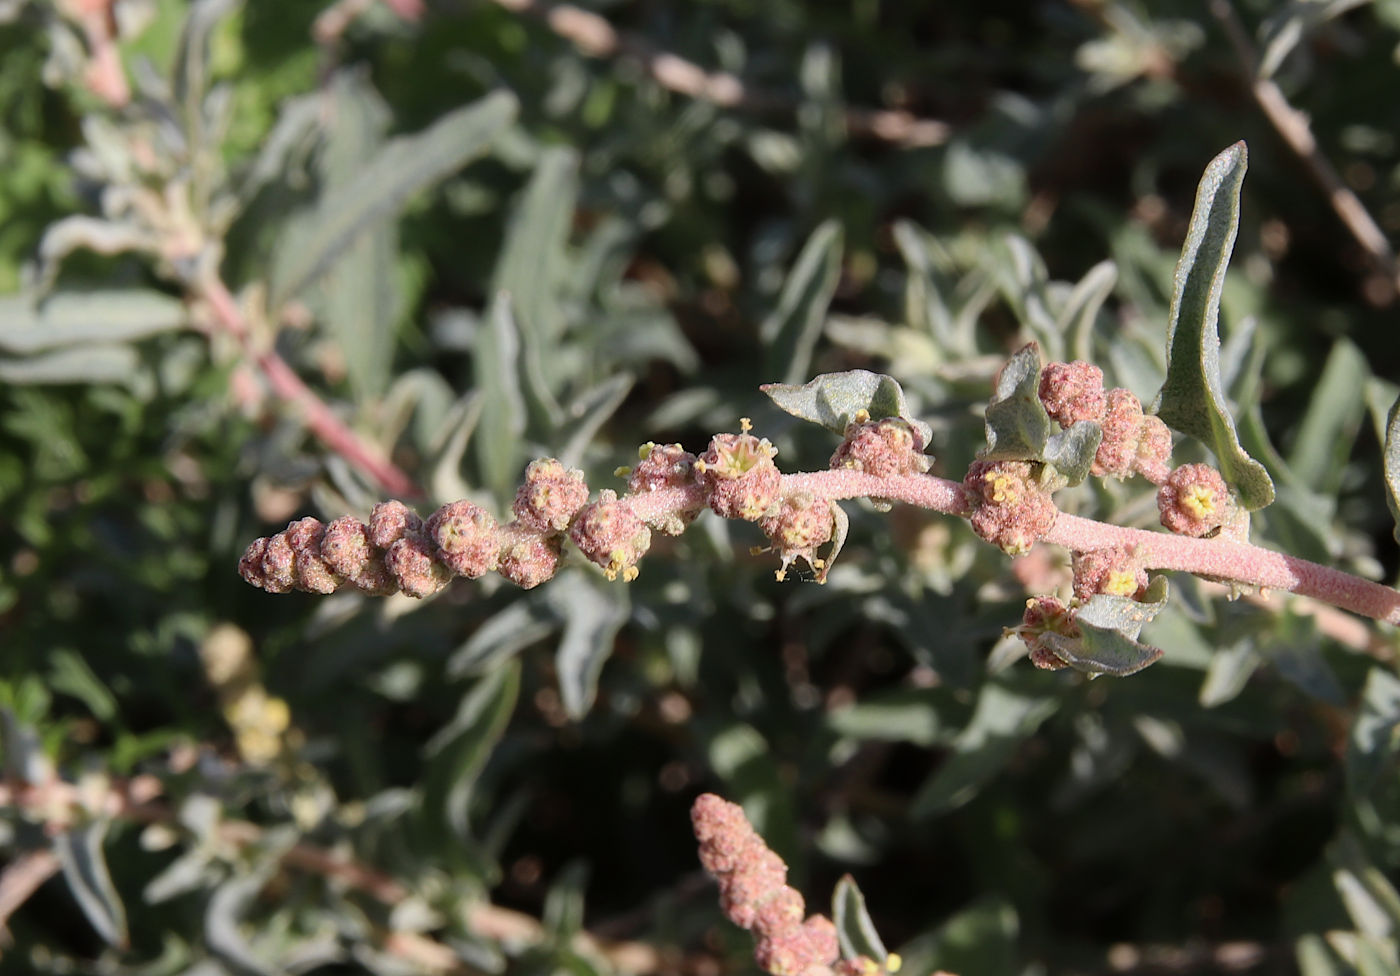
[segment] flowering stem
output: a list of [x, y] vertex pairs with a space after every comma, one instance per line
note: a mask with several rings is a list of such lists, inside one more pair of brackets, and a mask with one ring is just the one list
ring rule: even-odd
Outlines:
[[248, 321], [218, 274], [206, 274], [193, 285], [195, 293], [205, 301], [219, 326], [239, 340], [279, 398], [298, 407], [307, 428], [330, 450], [373, 479], [389, 493], [409, 497], [421, 497], [421, 493], [411, 478], [346, 425], [274, 350], [253, 351]]

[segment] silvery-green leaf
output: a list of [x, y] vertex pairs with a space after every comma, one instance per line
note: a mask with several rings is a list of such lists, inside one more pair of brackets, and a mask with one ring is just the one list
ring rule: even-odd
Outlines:
[[1069, 485], [1078, 485], [1089, 475], [1102, 439], [1102, 427], [1093, 421], [1080, 421], [1063, 430], [1050, 435], [1047, 439], [1042, 454], [1043, 461], [1054, 468], [1055, 473], [1064, 478]]
[[1243, 690], [1249, 679], [1259, 667], [1261, 660], [1252, 640], [1247, 640], [1219, 650], [1212, 656], [1204, 679], [1198, 693], [1198, 701], [1203, 708], [1211, 708], [1231, 701]]
[[560, 627], [560, 622], [545, 601], [542, 589], [516, 599], [483, 623], [448, 659], [447, 672], [450, 677], [458, 677], [490, 669], [500, 661], [547, 637]]
[[1400, 542], [1400, 397], [1398, 397], [1387, 415], [1383, 454], [1384, 475], [1387, 491], [1387, 504], [1397, 524], [1392, 531], [1396, 540]]
[[813, 351], [840, 278], [844, 234], [836, 220], [827, 220], [815, 230], [804, 246], [784, 283], [777, 308], [760, 326], [760, 336], [767, 349], [767, 370], [770, 375], [781, 375], [784, 383], [793, 384], [808, 375]]
[[138, 369], [139, 358], [135, 351], [126, 345], [98, 343], [49, 351], [25, 358], [0, 359], [0, 381], [17, 385], [34, 384], [103, 383], [131, 380]]
[[1372, 860], [1354, 833], [1344, 829], [1339, 837], [1327, 848], [1327, 859], [1333, 867], [1333, 881], [1358, 930], [1367, 936], [1390, 942], [1394, 953], [1394, 939], [1400, 932], [1400, 894]]
[[1345, 766], [1348, 786], [1354, 796], [1366, 796], [1378, 788], [1395, 782], [1400, 775], [1400, 680], [1384, 666], [1374, 666], [1368, 672], [1358, 712], [1352, 726]]
[[431, 738], [424, 750], [432, 760], [425, 790], [425, 805], [441, 803], [445, 818], [458, 838], [468, 837], [467, 805], [477, 777], [508, 723], [518, 698], [521, 680], [521, 667], [519, 658], [504, 662], [480, 678], [462, 699], [454, 717]]
[[210, 38], [221, 20], [241, 5], [241, 0], [197, 0], [189, 6], [183, 23], [176, 53], [173, 93], [175, 101], [188, 113], [199, 112], [209, 85]]
[[908, 269], [905, 292], [905, 316], [910, 327], [925, 331], [932, 336], [945, 353], [972, 352], [971, 337], [956, 329], [954, 319], [945, 296], [953, 290], [953, 283], [948, 280], [945, 268], [951, 262], [935, 238], [910, 221], [901, 219], [894, 224], [893, 236]]
[[832, 502], [830, 506], [833, 520], [833, 529], [830, 547], [824, 557], [816, 578], [819, 583], [825, 582], [835, 561], [843, 548], [849, 532], [849, 517], [838, 503]]
[[1102, 674], [1124, 676], [1136, 673], [1161, 658], [1164, 651], [1136, 640], [1142, 627], [1165, 606], [1168, 598], [1168, 584], [1165, 576], [1155, 576], [1150, 583], [1143, 601], [1104, 594], [1097, 594], [1076, 612], [1075, 621], [1080, 631], [1080, 638], [1070, 638], [1048, 633], [1043, 638], [1059, 657], [1076, 670], [1093, 675]]
[[1027, 694], [999, 681], [989, 681], [983, 685], [971, 718], [954, 743], [953, 752], [919, 790], [911, 806], [911, 815], [921, 818], [946, 812], [966, 803], [1007, 764], [1020, 746], [1060, 705], [1059, 697]]
[[1346, 461], [1351, 453], [1365, 416], [1365, 399], [1360, 394], [1370, 373], [1365, 357], [1356, 345], [1344, 338], [1335, 342], [1310, 396], [1308, 408], [1298, 428], [1288, 459], [1289, 467], [1309, 488], [1334, 497], [1340, 489]]
[[104, 255], [112, 255], [130, 252], [154, 252], [160, 244], [153, 234], [134, 223], [116, 222], [85, 215], [73, 215], [58, 220], [46, 228], [38, 249], [38, 272], [35, 284], [39, 291], [47, 291], [57, 278], [62, 260], [75, 251], [85, 250]]
[[562, 702], [569, 717], [582, 719], [594, 700], [598, 678], [603, 665], [612, 652], [617, 634], [630, 615], [626, 586], [604, 583], [594, 574], [570, 572], [550, 584], [547, 595], [556, 612], [564, 621], [564, 629], [555, 655]]
[[113, 946], [124, 947], [128, 940], [125, 910], [108, 871], [102, 846], [108, 822], [100, 819], [64, 831], [54, 838], [54, 851], [58, 858], [64, 878], [87, 919], [103, 940]]
[[1018, 320], [1038, 344], [1046, 350], [1046, 356], [1052, 361], [1061, 359], [1063, 338], [1055, 319], [1050, 313], [1047, 294], [1048, 275], [1043, 260], [1032, 244], [1021, 235], [1011, 234], [1004, 239], [1005, 253], [1008, 259], [998, 265], [1000, 288]]
[[1041, 366], [1039, 348], [1036, 343], [1029, 343], [1015, 353], [998, 374], [994, 396], [985, 413], [986, 446], [977, 454], [983, 461], [1018, 460], [1042, 461], [1051, 465], [1067, 484], [1078, 484], [1088, 475], [1102, 436], [1101, 428], [1095, 423], [1084, 421], [1051, 435], [1052, 423], [1038, 395]]
[[800, 386], [774, 383], [765, 384], [759, 388], [782, 410], [801, 419], [816, 423], [839, 435], [844, 435], [845, 429], [859, 411], [865, 410], [872, 419], [899, 418], [910, 424], [921, 438], [926, 448], [932, 436], [930, 427], [913, 416], [899, 383], [890, 376], [862, 370], [852, 370], [840, 373], [822, 374]]
[[514, 118], [518, 102], [509, 92], [499, 91], [450, 112], [419, 133], [390, 141], [363, 163], [353, 179], [321, 196], [310, 222], [296, 235], [288, 234], [273, 268], [270, 307], [278, 308], [318, 279], [363, 232], [384, 220], [391, 219], [416, 192], [429, 188], [484, 152]]
[[1264, 467], [1243, 451], [1220, 384], [1218, 318], [1226, 271], [1238, 229], [1240, 194], [1247, 163], [1246, 147], [1241, 141], [1218, 155], [1207, 167], [1198, 189], [1196, 203], [1176, 270], [1168, 326], [1166, 379], [1152, 409], [1172, 428], [1202, 441], [1216, 454], [1224, 478], [1236, 489], [1245, 508], [1252, 511], [1268, 505], [1274, 498], [1274, 488]]
[[108, 723], [117, 713], [117, 700], [111, 691], [94, 672], [85, 659], [69, 649], [59, 648], [49, 654], [50, 668], [48, 682], [55, 692], [69, 695], [81, 701], [98, 720]]
[[635, 384], [637, 378], [629, 372], [620, 372], [582, 393], [568, 408], [568, 415], [575, 420], [566, 428], [556, 432], [564, 444], [556, 456], [564, 465], [572, 467], [580, 464], [586, 449], [604, 423], [616, 412]]
[[67, 291], [54, 294], [39, 303], [24, 295], [0, 296], [0, 349], [19, 355], [27, 355], [63, 346], [126, 342], [182, 328], [189, 321], [185, 306], [178, 300], [157, 291], [130, 289], [87, 292]]
[[1104, 303], [1117, 284], [1118, 272], [1116, 263], [1111, 260], [1104, 260], [1090, 269], [1074, 287], [1067, 301], [1056, 316], [1056, 330], [1069, 337], [1069, 342], [1075, 358], [1082, 361], [1094, 361], [1092, 348], [1093, 326]]
[[204, 941], [216, 958], [241, 976], [281, 976], [279, 969], [270, 964], [253, 944], [248, 934], [251, 930], [244, 920], [251, 911], [258, 894], [266, 884], [276, 865], [265, 858], [251, 873], [236, 875], [217, 887], [206, 903], [204, 921]]
[[863, 956], [882, 964], [888, 956], [888, 952], [880, 938], [869, 915], [864, 897], [852, 876], [847, 873], [837, 882], [832, 901], [832, 919], [837, 931], [842, 959], [849, 960]]
[[513, 314], [511, 297], [503, 293], [497, 293], [488, 312], [486, 326], [477, 335], [473, 358], [475, 386], [482, 396], [482, 408], [478, 431], [473, 444], [483, 482], [500, 502], [510, 498], [522, 466], [523, 446], [521, 439], [527, 424], [526, 408], [520, 384], [521, 336]]

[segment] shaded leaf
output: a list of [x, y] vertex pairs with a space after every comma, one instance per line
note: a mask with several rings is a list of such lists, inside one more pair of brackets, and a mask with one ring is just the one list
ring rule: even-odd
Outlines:
[[106, 820], [99, 819], [63, 832], [54, 838], [54, 851], [58, 858], [65, 881], [94, 930], [110, 945], [124, 948], [128, 941], [126, 915], [123, 904], [108, 871], [102, 846], [108, 824]]
[[832, 899], [832, 919], [836, 927], [842, 958], [848, 960], [863, 956], [882, 964], [888, 956], [888, 951], [881, 940], [869, 915], [864, 897], [851, 875], [847, 874], [838, 881]]
[[508, 723], [519, 694], [521, 677], [519, 658], [505, 662], [478, 680], [463, 698], [453, 719], [433, 736], [424, 749], [432, 760], [425, 789], [425, 806], [431, 808], [441, 804], [444, 816], [457, 838], [464, 839], [468, 836], [467, 808], [473, 784]]
[[899, 418], [909, 423], [921, 437], [926, 448], [932, 435], [930, 426], [915, 418], [906, 402], [902, 387], [892, 377], [863, 370], [852, 370], [844, 372], [819, 375], [801, 386], [775, 383], [764, 384], [760, 388], [780, 409], [801, 419], [816, 423], [841, 436], [859, 411], [865, 410], [872, 419]]
[[422, 132], [390, 141], [361, 166], [354, 178], [321, 196], [311, 220], [296, 235], [288, 234], [273, 271], [270, 307], [277, 308], [318, 279], [362, 233], [380, 221], [392, 218], [414, 194], [431, 186], [483, 153], [516, 115], [517, 99], [508, 92], [498, 91], [445, 115]]
[[1037, 343], [1029, 343], [1014, 354], [998, 374], [994, 395], [985, 413], [986, 446], [977, 453], [982, 460], [1027, 460], [1048, 463], [1068, 485], [1078, 484], [1088, 475], [1103, 433], [1098, 424], [1084, 421], [1051, 435], [1052, 423], [1039, 397], [1040, 353]]
[[832, 502], [831, 507], [833, 522], [833, 529], [831, 542], [826, 554], [822, 559], [822, 564], [817, 574], [817, 582], [824, 583], [829, 575], [830, 571], [843, 548], [849, 533], [849, 517], [839, 504]]
[[569, 716], [575, 719], [583, 718], [594, 699], [598, 677], [604, 663], [611, 654], [616, 636], [629, 615], [626, 587], [605, 583], [592, 574], [574, 572], [554, 581], [547, 594], [556, 612], [564, 621], [564, 630], [555, 656], [562, 702]]
[[0, 381], [20, 385], [33, 384], [105, 383], [129, 380], [138, 369], [139, 358], [136, 352], [127, 345], [96, 343], [79, 347], [59, 349], [20, 359], [0, 359]]
[[1093, 327], [1103, 304], [1116, 286], [1118, 278], [1117, 264], [1111, 260], [1104, 260], [1090, 269], [1074, 287], [1068, 299], [1057, 315], [1056, 329], [1067, 336], [1075, 359], [1092, 362], [1094, 358], [1092, 345]]
[[183, 303], [160, 292], [130, 289], [118, 289], [109, 291], [56, 293], [39, 304], [26, 295], [0, 296], [0, 349], [19, 355], [28, 355], [62, 346], [128, 342], [184, 327], [189, 320]]
[[1044, 639], [1061, 659], [1077, 670], [1093, 675], [1103, 674], [1124, 676], [1136, 673], [1161, 658], [1164, 651], [1136, 640], [1142, 627], [1165, 606], [1169, 595], [1167, 577], [1159, 575], [1153, 578], [1142, 601], [1104, 594], [1097, 594], [1076, 612], [1075, 619], [1082, 635], [1076, 639], [1054, 634], [1044, 634]]
[[1211, 657], [1207, 672], [1198, 693], [1198, 700], [1202, 707], [1209, 708], [1229, 702], [1239, 695], [1261, 663], [1253, 641], [1242, 641], [1233, 646], [1219, 650]]
[[910, 221], [902, 219], [895, 223], [893, 231], [894, 240], [908, 269], [905, 292], [905, 317], [911, 327], [925, 331], [933, 337], [944, 352], [971, 352], [973, 347], [972, 338], [963, 331], [955, 329], [955, 321], [945, 295], [952, 291], [953, 286], [943, 269], [948, 260], [934, 237]]
[[808, 374], [813, 351], [825, 320], [829, 304], [839, 282], [843, 247], [843, 232], [837, 221], [829, 220], [819, 226], [806, 242], [784, 284], [777, 308], [760, 326], [760, 337], [767, 348], [766, 367], [769, 375], [781, 375], [784, 383], [793, 384]]
[[482, 398], [481, 416], [473, 445], [480, 469], [482, 480], [498, 499], [504, 501], [512, 496], [523, 458], [522, 436], [526, 428], [526, 408], [520, 384], [520, 364], [521, 339], [509, 296], [498, 291], [489, 309], [485, 327], [477, 335], [473, 358], [475, 386]]
[[1392, 532], [1395, 539], [1400, 542], [1400, 397], [1398, 397], [1387, 415], [1384, 443], [1384, 476], [1387, 492], [1387, 503], [1393, 517], [1397, 523]]
[[1153, 408], [1162, 420], [1178, 431], [1201, 440], [1216, 454], [1224, 478], [1238, 491], [1243, 505], [1251, 511], [1267, 506], [1274, 498], [1274, 488], [1265, 469], [1240, 447], [1233, 417], [1229, 413], [1220, 381], [1218, 318], [1226, 271], [1238, 229], [1240, 194], [1247, 163], [1246, 147], [1242, 141], [1221, 153], [1208, 165], [1200, 183], [1190, 225], [1175, 272], [1167, 335], [1167, 375]]
[[970, 721], [955, 741], [952, 754], [919, 790], [911, 806], [911, 816], [928, 817], [959, 807], [972, 799], [985, 783], [999, 773], [1020, 746], [1059, 706], [1059, 698], [1023, 693], [999, 682], [988, 682], [983, 686]]
[[447, 668], [449, 676], [456, 677], [494, 667], [497, 662], [518, 653], [525, 648], [543, 639], [559, 628], [560, 624], [544, 602], [544, 589], [518, 599], [485, 621], [449, 658]]
[[1365, 416], [1365, 399], [1357, 395], [1364, 387], [1370, 372], [1363, 354], [1356, 345], [1341, 338], [1334, 343], [1321, 374], [1310, 395], [1308, 409], [1300, 425], [1288, 458], [1289, 467], [1309, 488], [1334, 497], [1341, 486], [1345, 462], [1351, 452]]
[[1352, 727], [1345, 765], [1348, 787], [1355, 796], [1366, 796], [1382, 786], [1394, 783], [1400, 770], [1400, 679], [1383, 667], [1372, 667], [1367, 675], [1358, 712]]
[[70, 695], [82, 701], [96, 718], [104, 722], [109, 722], [115, 717], [117, 710], [116, 698], [111, 691], [93, 671], [85, 659], [70, 650], [58, 648], [49, 654], [51, 668], [48, 681], [54, 691]]
[[1018, 918], [1014, 905], [1000, 896], [986, 896], [972, 902], [933, 931], [916, 938], [902, 948], [903, 965], [900, 970], [911, 974], [941, 971], [962, 974], [1011, 974], [1023, 971], [1017, 963]]

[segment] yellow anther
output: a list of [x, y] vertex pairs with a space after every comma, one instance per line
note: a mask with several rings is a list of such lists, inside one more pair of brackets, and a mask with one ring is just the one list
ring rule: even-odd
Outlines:
[[1215, 490], [1207, 485], [1190, 485], [1181, 498], [1181, 507], [1194, 517], [1200, 519], [1208, 518], [1216, 514], [1218, 510], [1218, 503]]

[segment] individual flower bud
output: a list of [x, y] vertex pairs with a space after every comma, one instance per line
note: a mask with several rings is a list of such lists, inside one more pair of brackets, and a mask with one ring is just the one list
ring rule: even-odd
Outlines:
[[1208, 465], [1196, 463], [1183, 465], [1173, 470], [1159, 490], [1157, 499], [1162, 525], [1174, 533], [1195, 537], [1203, 537], [1220, 528], [1233, 515], [1234, 505], [1227, 486], [1218, 471]]
[[832, 469], [848, 468], [881, 478], [925, 473], [931, 460], [922, 453], [923, 446], [919, 433], [906, 421], [899, 418], [886, 418], [876, 421], [869, 420], [869, 413], [861, 409], [846, 427], [843, 441], [831, 458], [828, 466]]
[[586, 558], [603, 568], [609, 579], [615, 579], [620, 573], [625, 581], [635, 579], [638, 574], [636, 563], [650, 547], [651, 533], [646, 524], [634, 514], [626, 504], [618, 501], [615, 491], [605, 490], [600, 493], [599, 500], [587, 506], [581, 511], [571, 527], [570, 536]]
[[1069, 638], [1077, 638], [1081, 635], [1078, 626], [1073, 619], [1073, 611], [1057, 598], [1048, 595], [1027, 599], [1022, 624], [1013, 630], [1027, 646], [1032, 663], [1038, 668], [1050, 670], [1062, 669], [1068, 666], [1054, 651], [1043, 637], [1047, 634], [1054, 634]]
[[422, 523], [418, 515], [401, 502], [394, 500], [376, 504], [372, 510], [368, 528], [370, 541], [379, 549], [387, 550], [393, 543], [409, 534], [421, 531]]
[[583, 473], [578, 470], [568, 469], [556, 459], [546, 458], [532, 461], [526, 469], [525, 481], [518, 490], [513, 503], [513, 512], [520, 523], [538, 533], [562, 532], [581, 508], [587, 503], [589, 492]]
[[324, 525], [316, 518], [308, 517], [290, 523], [285, 533], [294, 552], [295, 586], [302, 591], [323, 594], [335, 592], [344, 581], [344, 577], [333, 570], [324, 560], [321, 553], [321, 545], [325, 530]]
[[525, 589], [530, 589], [552, 578], [556, 573], [562, 554], [560, 539], [556, 536], [546, 537], [527, 535], [518, 538], [506, 546], [501, 555], [498, 570], [502, 576]]
[[1166, 481], [1170, 472], [1170, 460], [1172, 452], [1172, 438], [1170, 430], [1160, 418], [1154, 415], [1145, 415], [1141, 423], [1132, 468], [1153, 484], [1160, 485]]
[[265, 580], [262, 568], [262, 564], [269, 539], [261, 537], [256, 539], [246, 547], [245, 551], [239, 560], [238, 569], [240, 576], [249, 584], [259, 588], [265, 588]]
[[1045, 365], [1040, 376], [1038, 395], [1048, 414], [1063, 427], [1067, 428], [1080, 421], [1099, 421], [1103, 419], [1107, 405], [1103, 384], [1103, 372], [1098, 366], [1082, 361], [1052, 362]]
[[806, 492], [797, 492], [784, 498], [774, 512], [760, 520], [760, 527], [782, 559], [782, 567], [776, 572], [777, 580], [783, 580], [788, 566], [799, 557], [814, 569], [821, 569], [822, 561], [816, 557], [816, 550], [832, 538], [834, 521], [831, 502]]
[[767, 938], [779, 935], [801, 925], [805, 914], [805, 903], [802, 895], [792, 887], [785, 885], [758, 906], [754, 920], [750, 928], [759, 938]]
[[1091, 474], [1100, 477], [1128, 478], [1132, 473], [1144, 417], [1139, 399], [1126, 389], [1116, 388], [1108, 391], [1106, 410], [1101, 422], [1102, 436], [1091, 470]]
[[1146, 570], [1127, 547], [1115, 546], [1075, 554], [1073, 562], [1073, 591], [1076, 598], [1084, 602], [1099, 594], [1103, 594], [1138, 599], [1149, 584]]
[[757, 521], [778, 501], [781, 476], [773, 461], [777, 450], [765, 439], [760, 440], [748, 433], [749, 424], [746, 418], [742, 423], [743, 434], [718, 434], [711, 440], [709, 449], [694, 465], [701, 484], [709, 491], [708, 504], [719, 516]]
[[296, 579], [295, 572], [295, 553], [284, 532], [268, 538], [263, 555], [261, 567], [264, 590], [271, 593], [285, 593], [294, 588]]
[[434, 546], [420, 534], [407, 534], [391, 544], [384, 555], [384, 563], [403, 593], [415, 598], [421, 598], [434, 594], [444, 587], [451, 577], [451, 572], [434, 558]]
[[1029, 551], [1032, 545], [1050, 529], [1056, 518], [1057, 510], [1051, 497], [1038, 480], [1032, 463], [1025, 461], [978, 461], [971, 465], [964, 480], [964, 486], [974, 507], [969, 520], [974, 531], [985, 540], [998, 546], [1010, 555], [1020, 555]]
[[327, 566], [362, 591], [374, 595], [387, 595], [399, 589], [384, 563], [383, 556], [370, 542], [368, 527], [351, 516], [344, 516], [329, 523], [321, 539], [320, 553]]
[[502, 540], [495, 520], [483, 509], [468, 501], [460, 500], [443, 506], [431, 515], [423, 531], [436, 547], [436, 557], [446, 568], [459, 575], [475, 579], [496, 568]]

